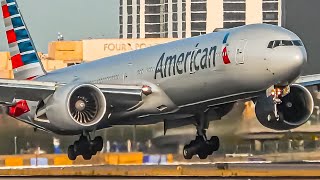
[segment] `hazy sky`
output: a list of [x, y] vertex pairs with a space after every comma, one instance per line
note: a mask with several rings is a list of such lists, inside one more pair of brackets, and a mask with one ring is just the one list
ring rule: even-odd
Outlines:
[[[57, 33], [60, 32], [64, 35], [65, 40], [75, 40], [91, 38], [117, 38], [119, 25], [118, 15], [119, 7], [119, 0], [40, 0], [17, 0], [19, 6], [38, 51], [47, 52], [47, 48], [48, 42], [53, 41], [57, 39]], [[0, 51], [8, 50], [7, 48], [4, 25], [1, 17], [0, 22]]]

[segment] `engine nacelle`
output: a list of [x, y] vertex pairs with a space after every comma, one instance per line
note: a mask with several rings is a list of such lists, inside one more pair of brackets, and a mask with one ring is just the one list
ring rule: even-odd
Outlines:
[[75, 131], [90, 130], [103, 119], [107, 111], [107, 104], [106, 99], [103, 93], [95, 86], [91, 84], [68, 84], [57, 89], [55, 93], [51, 96], [45, 104], [46, 114], [47, 119], [50, 121], [51, 127], [57, 130], [62, 132], [67, 131]]
[[311, 93], [306, 88], [302, 86], [297, 84], [293, 84], [290, 88], [290, 93], [285, 96], [281, 98], [282, 103], [277, 105], [278, 113], [280, 118], [278, 121], [275, 117], [274, 112], [274, 106], [272, 96], [266, 97], [259, 97], [256, 103], [255, 109], [256, 115], [260, 123], [264, 126], [271, 129], [278, 130], [289, 130], [300, 126], [307, 122], [309, 118], [313, 111], [314, 106], [314, 102]]

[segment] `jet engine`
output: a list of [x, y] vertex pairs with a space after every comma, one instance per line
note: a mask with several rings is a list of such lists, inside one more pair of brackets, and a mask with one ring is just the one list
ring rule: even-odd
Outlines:
[[[107, 110], [107, 104], [106, 99], [103, 93], [95, 86], [91, 84], [70, 84], [61, 87], [56, 90], [54, 94], [50, 97], [46, 103], [44, 103], [45, 109], [45, 114], [51, 125], [55, 130], [62, 131], [76, 131], [89, 130], [94, 128], [94, 126], [100, 122], [108, 111]], [[37, 115], [41, 110], [41, 108], [38, 108]]]
[[[278, 107], [276, 108], [274, 103], [273, 96], [265, 97], [267, 96], [257, 98], [255, 109], [256, 115], [259, 121], [263, 126], [276, 130], [289, 130], [300, 126], [307, 122], [309, 118], [313, 111], [314, 105], [313, 99], [311, 93], [306, 88], [302, 86], [297, 84], [293, 84], [290, 88], [290, 93], [285, 96], [280, 98], [281, 102], [276, 105]], [[277, 119], [274, 112], [277, 108], [278, 117]]]

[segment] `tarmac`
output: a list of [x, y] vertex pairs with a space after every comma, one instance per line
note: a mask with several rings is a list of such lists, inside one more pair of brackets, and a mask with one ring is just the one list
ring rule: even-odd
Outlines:
[[[111, 180], [128, 180], [126, 179], [135, 180], [144, 180], [148, 179], [157, 180], [204, 180], [202, 179], [209, 180], [219, 180], [223, 179], [234, 180], [264, 180], [269, 179], [286, 180], [290, 180], [290, 178], [236, 178], [232, 179], [228, 178], [202, 178], [204, 177], [198, 178], [191, 177], [177, 178], [170, 178], [166, 177], [162, 178], [152, 178], [148, 177], [140, 178], [121, 178], [95, 177], [87, 177], [83, 178], [79, 177], [66, 177], [68, 178], [62, 177], [45, 177], [45, 179], [58, 180], [64, 180], [68, 179], [77, 180], [100, 180], [104, 179]], [[32, 177], [2, 177], [0, 180], [4, 179], [17, 180], [40, 180], [44, 179], [44, 177], [40, 177], [36, 178]], [[302, 178], [305, 179], [307, 178]]]
[[320, 162], [285, 162], [281, 163], [261, 162], [250, 162], [226, 163], [222, 162], [220, 163], [205, 163], [192, 164], [188, 163], [175, 165], [106, 165], [101, 165], [95, 166], [91, 165], [81, 166], [63, 166], [55, 167], [51, 166], [39, 167], [6, 167], [0, 168], [0, 176], [5, 178], [12, 177], [12, 179], [22, 179], [17, 176], [24, 176], [23, 179], [30, 177], [27, 179], [37, 179], [36, 177], [43, 179], [44, 177], [52, 179], [60, 179], [70, 178], [75, 179], [133, 179], [157, 179], [161, 180], [168, 179], [190, 179], [194, 180], [203, 179], [254, 179], [283, 179], [294, 178], [307, 179], [311, 178], [316, 179], [320, 178]]
[[[95, 177], [79, 178], [74, 177], [66, 178], [50, 178], [46, 177], [46, 179], [57, 180], [73, 179], [74, 180], [98, 180], [102, 179], [113, 180], [125, 180], [129, 178], [99, 178]], [[203, 180], [204, 178], [191, 178], [185, 177], [187, 178], [150, 178], [153, 180]], [[0, 180], [4, 179], [17, 180], [36, 180], [45, 179], [42, 177], [43, 178], [38, 178], [20, 177], [12, 177], [14, 178], [2, 177], [4, 178], [0, 178]], [[151, 179], [148, 177], [144, 177], [146, 178], [130, 178], [128, 179], [135, 180], [142, 180]], [[228, 177], [228, 180], [248, 180], [248, 178], [236, 179], [229, 179]], [[207, 180], [218, 180], [220, 179], [205, 178]]]

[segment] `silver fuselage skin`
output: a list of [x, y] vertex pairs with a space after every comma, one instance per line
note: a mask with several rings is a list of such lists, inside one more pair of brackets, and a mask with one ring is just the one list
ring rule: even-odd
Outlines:
[[[135, 124], [131, 121], [143, 121], [143, 125], [154, 123], [153, 119], [163, 119], [170, 115], [170, 119], [177, 114], [191, 114], [197, 111], [201, 111], [205, 107], [218, 105], [236, 101], [240, 99], [252, 98], [265, 91], [273, 85], [289, 85], [300, 75], [302, 67], [307, 58], [305, 46], [281, 46], [274, 48], [267, 48], [270, 41], [279, 40], [301, 40], [297, 35], [281, 27], [263, 24], [254, 24], [230, 29], [168, 43], [105, 58], [88, 63], [81, 64], [54, 71], [36, 79], [38, 81], [65, 83], [77, 82], [99, 84], [120, 84], [155, 85], [162, 89], [177, 107], [172, 113], [160, 114], [147, 114], [127, 119], [117, 118], [103, 120], [109, 122], [104, 126], [118, 124]], [[225, 46], [230, 63], [225, 63], [223, 56], [225, 55], [223, 51]], [[35, 117], [29, 113], [28, 117]]]

